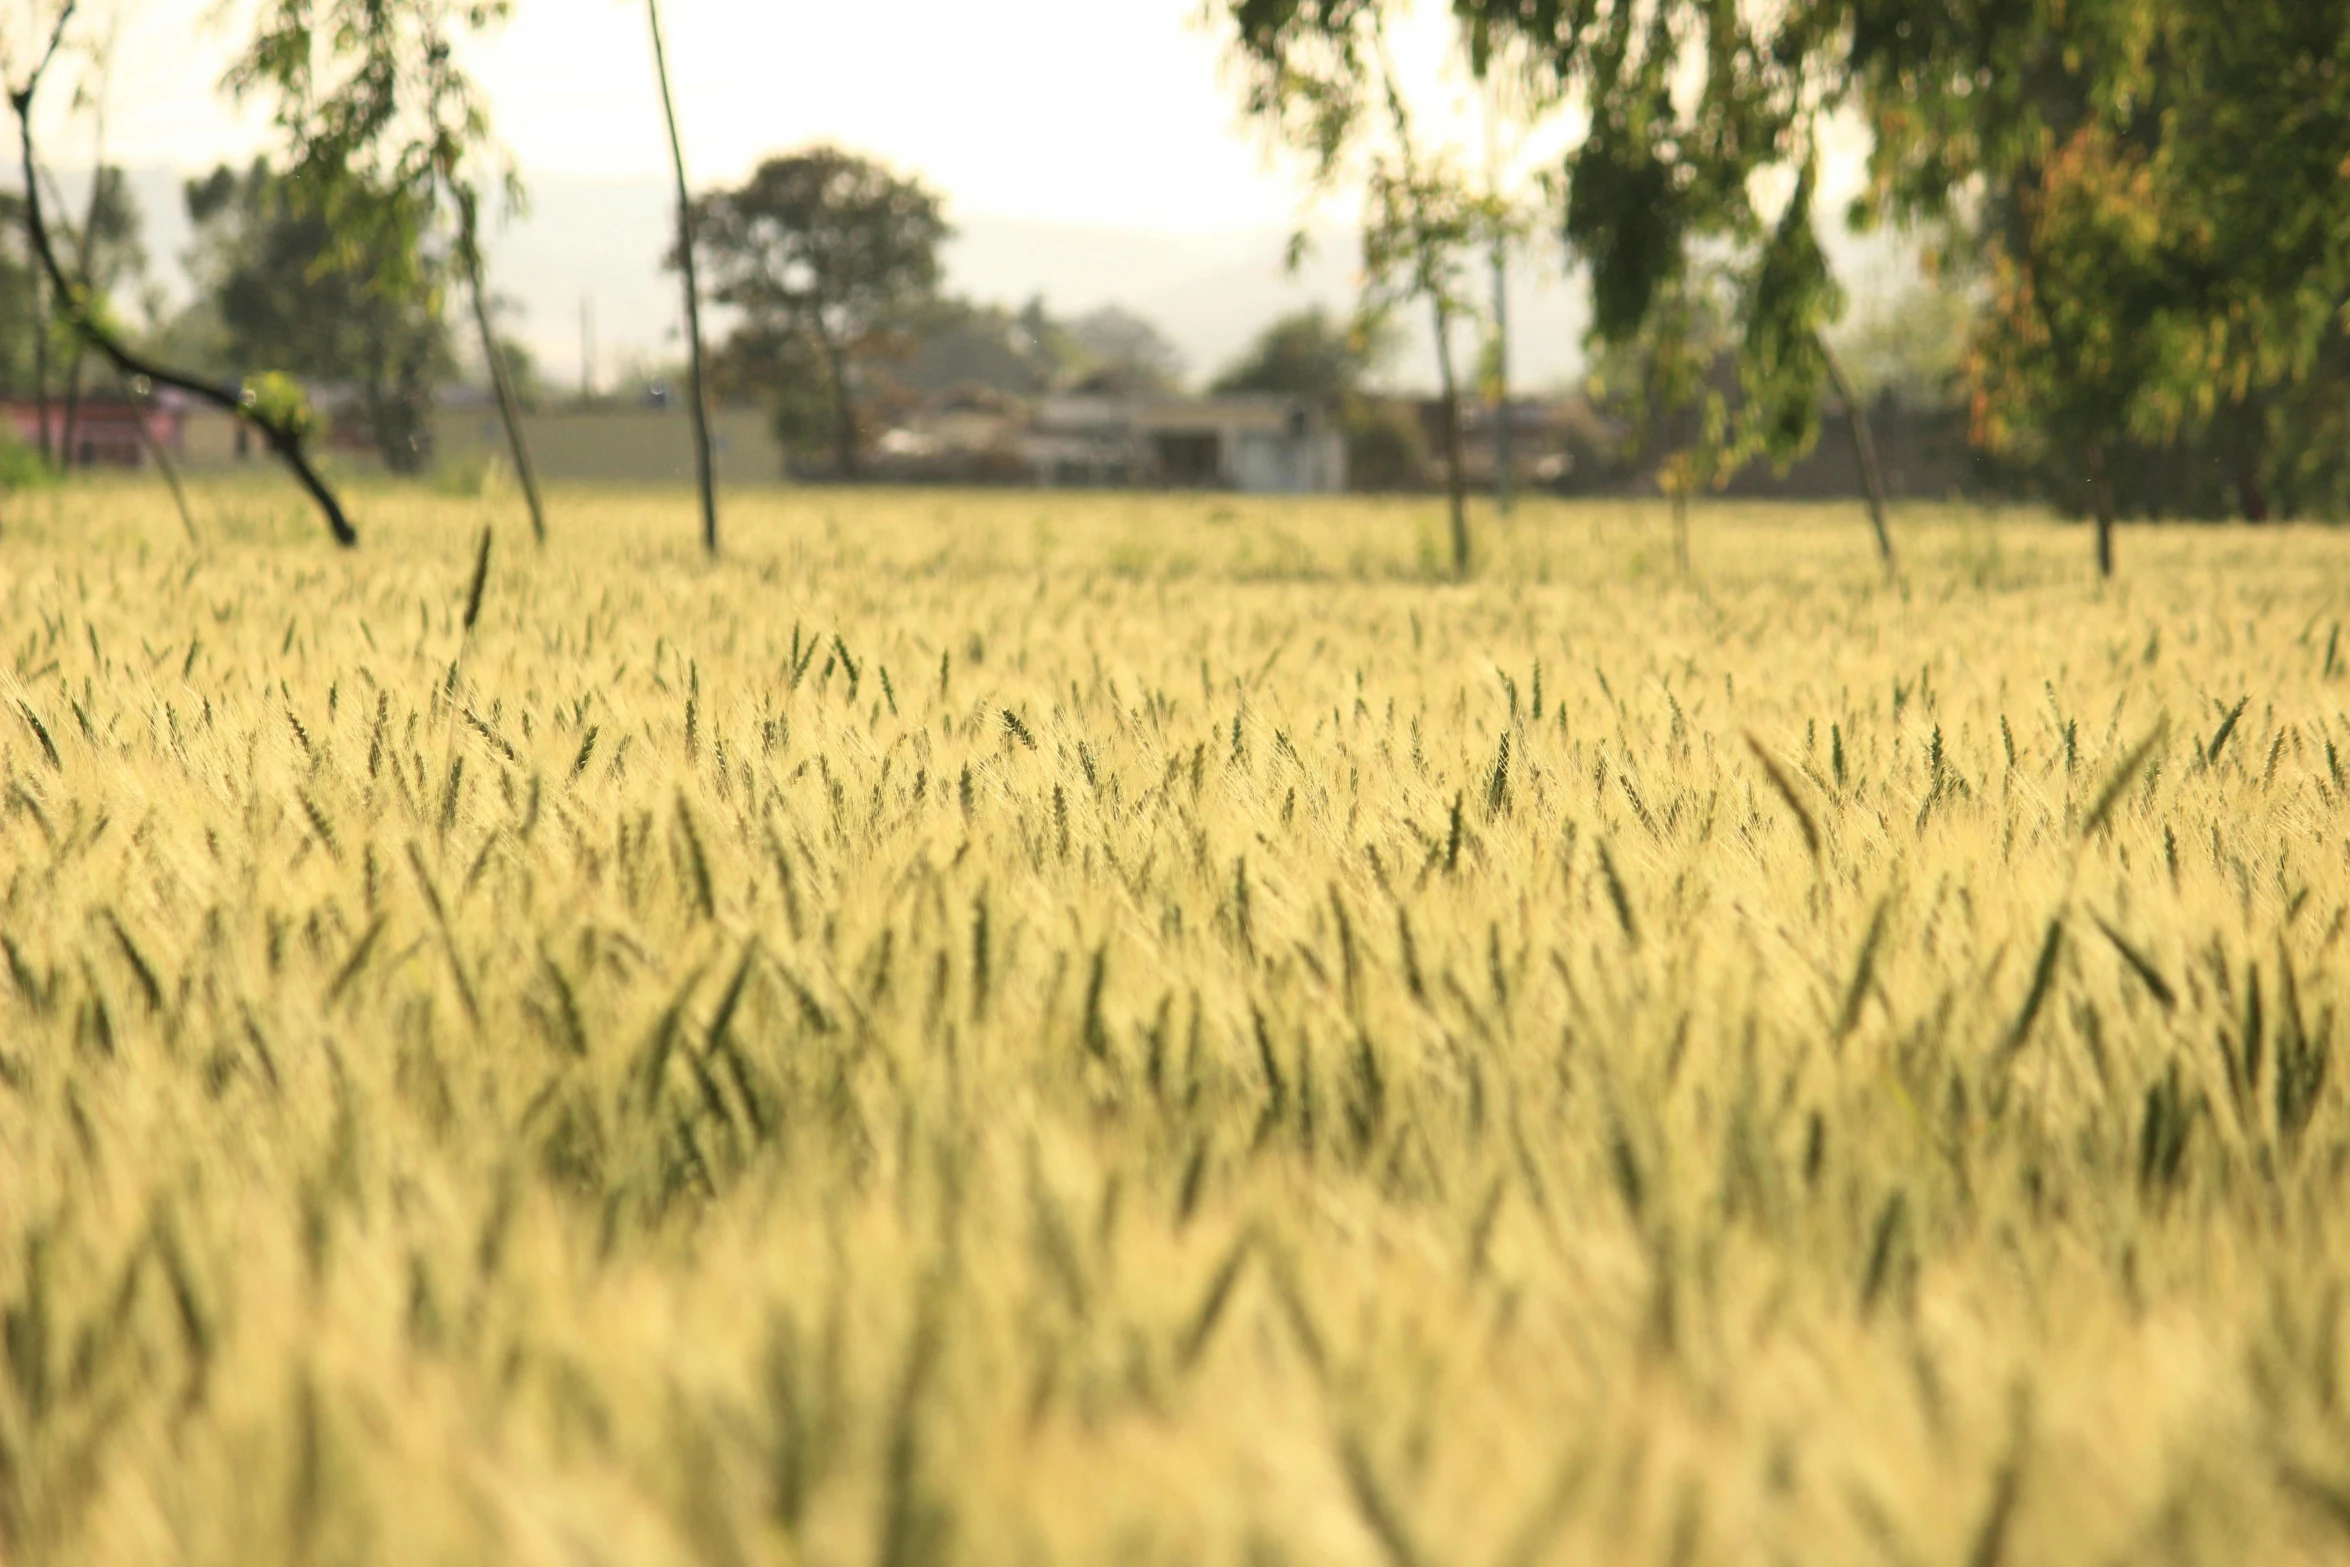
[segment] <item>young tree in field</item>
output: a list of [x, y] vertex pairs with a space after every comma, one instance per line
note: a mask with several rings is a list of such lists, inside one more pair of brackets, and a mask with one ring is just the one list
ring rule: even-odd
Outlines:
[[1977, 397], [1977, 434], [1990, 449], [2077, 463], [2095, 525], [2097, 568], [2102, 577], [2114, 573], [2113, 532], [2117, 515], [2113, 471], [2132, 425], [2144, 426], [2160, 368], [2161, 334], [2154, 325], [2170, 304], [2172, 285], [2164, 261], [2162, 224], [2153, 175], [2143, 154], [2085, 126], [2047, 163], [2007, 242], [1994, 251], [1992, 299], [1968, 362]]
[[[1873, 136], [1871, 210], [1936, 229], [1949, 254], [1988, 273], [1991, 297], [1967, 357], [1978, 437], [2045, 465], [2059, 495], [2097, 518], [2099, 570], [2110, 573], [2122, 482], [2151, 455], [2179, 451], [2227, 475], [2235, 509], [2255, 519], [2278, 507], [2350, 505], [2350, 473], [2336, 453], [2350, 446], [2350, 345], [2341, 308], [2350, 284], [2350, 2], [2334, 0], [2233, 0], [2227, 5], [2111, 0], [2005, 7], [1972, 15], [1892, 0], [1807, 0], [1790, 8], [1785, 39], [1860, 110]], [[2142, 494], [2136, 509], [2163, 509], [2166, 497]]]
[[1407, 303], [1425, 304], [1430, 314], [1437, 361], [1453, 570], [1465, 578], [1472, 566], [1461, 433], [1460, 389], [1452, 351], [1455, 325], [1476, 316], [1467, 292], [1469, 266], [1493, 223], [1492, 205], [1442, 152], [1424, 148], [1388, 50], [1387, 27], [1399, 0], [1218, 0], [1215, 10], [1232, 24], [1232, 57], [1243, 67], [1245, 109], [1283, 144], [1306, 158], [1313, 189], [1328, 193], [1359, 174], [1364, 190], [1362, 229], [1366, 316], [1379, 316]]
[[[1534, 202], [1511, 194], [1522, 146], [1514, 151], [1505, 145], [1527, 128], [1543, 123], [1561, 104], [1558, 76], [1533, 65], [1515, 35], [1499, 36], [1489, 21], [1470, 13], [1461, 27], [1463, 51], [1479, 92], [1485, 142], [1484, 190], [1488, 215], [1486, 241], [1490, 291], [1488, 331], [1479, 366], [1479, 382], [1491, 415], [1496, 510], [1506, 517], [1512, 508], [1515, 471], [1509, 296], [1509, 263], [1528, 241], [1547, 198]], [[1556, 182], [1542, 180], [1536, 190]]]
[[306, 444], [314, 422], [299, 389], [283, 377], [259, 376], [239, 386], [217, 384], [169, 367], [131, 347], [98, 293], [67, 270], [52, 232], [34, 129], [41, 89], [63, 46], [77, 12], [76, 0], [65, 0], [51, 18], [40, 52], [24, 75], [9, 82], [9, 100], [18, 125], [26, 237], [41, 274], [64, 319], [77, 338], [102, 354], [135, 389], [165, 386], [231, 411], [256, 430], [315, 502], [338, 545], [355, 546], [358, 537], [335, 494], [309, 460]]
[[[1832, 387], [1844, 404], [1879, 556], [1888, 574], [1897, 564], [1865, 404], [1844, 374], [1825, 335], [1845, 305], [1818, 240], [1815, 213], [1817, 125], [1831, 102], [1806, 53], [1738, 7], [1662, 0], [1642, 13], [1629, 6], [1594, 12], [1583, 34], [1522, 34], [1523, 46], [1580, 70], [1592, 128], [1566, 166], [1568, 250], [1591, 269], [1595, 336], [1606, 344], [1670, 336], [1688, 315], [1691, 260], [1701, 247], [1726, 256], [1740, 330], [1734, 340], [1741, 397], [1733, 412], [1710, 391], [1704, 450], [1692, 446], [1661, 475], [1678, 513], [1698, 483], [1719, 483], [1757, 456], [1785, 466], [1817, 445], [1823, 396]], [[1765, 175], [1777, 175], [1794, 188], [1775, 216], [1756, 200]], [[1684, 375], [1666, 375], [1661, 386], [1694, 390]]]
[[1472, 567], [1472, 542], [1468, 523], [1461, 385], [1452, 355], [1455, 323], [1477, 319], [1469, 293], [1472, 261], [1493, 218], [1488, 203], [1447, 160], [1423, 161], [1413, 149], [1405, 110], [1391, 79], [1387, 91], [1400, 148], [1394, 162], [1375, 167], [1370, 179], [1363, 242], [1366, 315], [1376, 319], [1415, 301], [1426, 304], [1432, 318], [1434, 351], [1439, 379], [1440, 424], [1454, 574], [1465, 579]]
[[1964, 30], [1917, 7], [1886, 8], [1883, 0], [1820, 0], [1796, 9], [1790, 30], [1806, 36], [1866, 115], [1873, 133], [1870, 204], [1878, 212], [1939, 227], [1948, 250], [1981, 263], [1992, 277], [1991, 300], [1973, 335], [1966, 362], [1978, 443], [2050, 465], [2084, 496], [2095, 520], [2098, 569], [2110, 575], [2115, 507], [2112, 469], [2154, 368], [2148, 318], [2161, 307], [2155, 190], [2141, 152], [2098, 131], [2096, 103], [2128, 100], [2131, 57], [2145, 46], [2146, 0], [2082, 0], [2061, 17], [2027, 6]]
[[841, 478], [857, 476], [860, 444], [856, 380], [858, 363], [935, 295], [941, 272], [938, 250], [950, 233], [938, 196], [866, 159], [831, 147], [821, 146], [764, 161], [741, 187], [708, 194], [695, 204], [694, 227], [715, 300], [739, 310], [749, 330], [797, 338], [813, 348], [822, 368], [833, 411], [833, 468]]
[[453, 259], [468, 291], [474, 322], [536, 538], [545, 540], [544, 508], [521, 423], [519, 403], [491, 321], [481, 245], [481, 203], [492, 186], [517, 205], [523, 194], [513, 162], [496, 148], [486, 105], [455, 57], [461, 36], [487, 29], [510, 14], [512, 0], [264, 0], [252, 37], [228, 73], [226, 85], [239, 102], [262, 97], [282, 138], [288, 192], [324, 222], [332, 257], [373, 262], [372, 287], [392, 297], [418, 298], [438, 287], [430, 269], [415, 263], [424, 251], [422, 236], [447, 214], [455, 221]]
[[1727, 305], [1732, 293], [1728, 280], [1713, 268], [1674, 271], [1644, 302], [1639, 316], [1629, 325], [1594, 335], [1594, 358], [1588, 385], [1595, 402], [1626, 422], [1638, 453], [1656, 463], [1656, 480], [1670, 507], [1675, 568], [1684, 577], [1692, 571], [1688, 506], [1695, 496], [1727, 481], [1745, 458], [1726, 391], [1715, 375], [1734, 345]]
[[713, 446], [709, 426], [709, 400], [700, 312], [695, 209], [688, 185], [682, 141], [667, 62], [667, 51], [657, 0], [646, 0], [655, 69], [661, 97], [675, 188], [678, 231], [676, 253], [681, 273], [684, 321], [688, 349], [689, 413], [706, 552], [714, 557], [720, 549]]
[[1497, 513], [1506, 517], [1514, 504], [1515, 463], [1511, 373], [1508, 277], [1509, 259], [1521, 236], [1497, 181], [1488, 174], [1487, 201], [1491, 217], [1487, 237], [1490, 290], [1487, 338], [1479, 360], [1479, 385], [1492, 421], [1495, 500]]
[[1823, 382], [1842, 404], [1881, 563], [1889, 576], [1897, 570], [1897, 558], [1888, 523], [1886, 493], [1865, 401], [1828, 339], [1828, 330], [1843, 313], [1845, 298], [1818, 239], [1814, 212], [1817, 160], [1803, 164], [1792, 195], [1747, 268], [1739, 313], [1744, 328], [1739, 359], [1748, 444], [1783, 467], [1813, 448], [1820, 438]]

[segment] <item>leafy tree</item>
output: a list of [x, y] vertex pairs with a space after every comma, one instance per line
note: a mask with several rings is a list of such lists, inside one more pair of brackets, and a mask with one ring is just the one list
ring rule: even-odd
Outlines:
[[[190, 267], [217, 327], [211, 363], [224, 374], [232, 367], [262, 367], [304, 380], [349, 383], [372, 443], [394, 472], [417, 472], [429, 458], [429, 412], [435, 387], [455, 369], [448, 330], [431, 288], [388, 291], [374, 287], [375, 270], [340, 258], [327, 218], [259, 160], [240, 173], [224, 166], [185, 186], [187, 209], [196, 232]], [[440, 263], [430, 253], [399, 258], [398, 264], [429, 280]]]
[[1044, 313], [1040, 302], [1019, 313], [999, 305], [983, 305], [959, 298], [935, 298], [913, 309], [903, 329], [904, 355], [893, 373], [916, 394], [929, 395], [964, 386], [978, 386], [1018, 396], [1033, 396], [1057, 384], [1075, 353], [1074, 346], [1057, 346], [1064, 330]]
[[1065, 333], [1084, 380], [1095, 388], [1125, 394], [1171, 392], [1179, 386], [1183, 369], [1183, 356], [1150, 321], [1115, 304], [1102, 306], [1065, 324]]
[[1796, 10], [1818, 65], [1859, 108], [1873, 135], [1871, 213], [1931, 225], [1952, 259], [1980, 267], [1990, 284], [1967, 362], [1979, 439], [2043, 464], [2058, 496], [2096, 516], [2100, 567], [2110, 570], [2112, 529], [2129, 489], [2154, 473], [2168, 493], [2139, 494], [2128, 510], [2175, 509], [2201, 473], [2219, 472], [2242, 514], [2341, 503], [2345, 345], [2341, 308], [2350, 280], [2350, 7], [2341, 0], [2251, 0], [2223, 5], [2090, 0], [1946, 11], [1880, 0], [1810, 0]]
[[[1472, 566], [1462, 450], [1459, 380], [1452, 355], [1455, 325], [1476, 318], [1468, 296], [1468, 269], [1497, 217], [1488, 193], [1476, 190], [1448, 156], [1424, 148], [1386, 44], [1389, 22], [1402, 0], [1220, 0], [1212, 9], [1230, 23], [1232, 56], [1242, 69], [1244, 108], [1278, 140], [1307, 159], [1314, 188], [1329, 192], [1359, 175], [1364, 195], [1362, 234], [1366, 315], [1381, 316], [1404, 304], [1421, 303], [1429, 310], [1439, 375], [1453, 568], [1464, 577]], [[1302, 252], [1302, 237], [1292, 245], [1292, 260]]]
[[712, 277], [711, 297], [740, 311], [747, 333], [812, 346], [822, 363], [833, 412], [833, 457], [836, 473], [852, 478], [858, 469], [857, 376], [860, 360], [895, 347], [891, 340], [935, 293], [941, 272], [938, 249], [951, 232], [936, 194], [872, 162], [826, 145], [765, 161], [740, 188], [707, 194], [693, 204], [698, 251]]
[[[1894, 561], [1862, 398], [1851, 393], [1825, 332], [1844, 303], [1817, 239], [1813, 206], [1819, 128], [1836, 106], [1835, 77], [1819, 63], [1827, 49], [1807, 2], [1759, 8], [1700, 0], [1565, 4], [1556, 0], [1457, 0], [1453, 7], [1478, 73], [1531, 85], [1519, 95], [1539, 113], [1568, 101], [1585, 109], [1586, 130], [1565, 154], [1559, 173], [1566, 250], [1592, 281], [1595, 344], [1603, 350], [1638, 343], [1665, 362], [1674, 321], [1689, 319], [1692, 265], [1700, 254], [1726, 259], [1744, 327], [1736, 343], [1740, 395], [1707, 420], [1675, 420], [1675, 409], [1655, 409], [1656, 425], [1719, 430], [1704, 452], [1691, 447], [1666, 463], [1665, 484], [1682, 501], [1703, 468], [1718, 481], [1755, 456], [1785, 464], [1809, 449], [1820, 433], [1818, 409], [1828, 387], [1840, 389], [1870, 489], [1871, 515], [1888, 570]], [[1646, 381], [1663, 394], [1699, 384], [1687, 376], [1663, 375]], [[1774, 207], [1758, 197], [1772, 190], [1793, 193]]]
[[1675, 563], [1685, 575], [1690, 569], [1688, 506], [1692, 496], [1727, 480], [1742, 460], [1741, 444], [1733, 432], [1730, 388], [1722, 372], [1732, 355], [1731, 280], [1715, 269], [1680, 269], [1644, 302], [1631, 326], [1601, 338], [1588, 383], [1593, 402], [1625, 423], [1632, 446], [1643, 459], [1652, 462], [1672, 513]]
[[348, 268], [369, 264], [368, 287], [390, 299], [412, 305], [430, 298], [444, 285], [437, 266], [425, 263], [427, 235], [448, 218], [455, 235], [446, 258], [466, 285], [482, 357], [491, 375], [535, 537], [545, 540], [544, 509], [521, 425], [519, 399], [496, 347], [481, 246], [481, 204], [493, 187], [518, 206], [523, 192], [512, 161], [495, 145], [487, 105], [457, 59], [458, 42], [506, 19], [512, 0], [262, 0], [251, 37], [224, 80], [237, 101], [264, 98], [280, 134], [292, 205], [321, 222], [325, 257]]
[[2086, 125], [2044, 167], [2039, 185], [2019, 215], [2017, 252], [2002, 244], [1993, 252], [1993, 296], [1968, 364], [1978, 399], [1978, 432], [1993, 450], [2016, 449], [2036, 459], [2074, 452], [2095, 518], [2097, 563], [2101, 576], [2113, 573], [2114, 468], [2131, 423], [2145, 421], [2162, 366], [2160, 334], [2147, 328], [2166, 311], [2170, 290], [2154, 176], [2144, 154]]
[[1361, 391], [1368, 375], [1387, 355], [1393, 337], [1374, 321], [1341, 322], [1319, 305], [1278, 319], [1260, 335], [1248, 350], [1212, 382], [1211, 390], [1220, 394], [1263, 393], [1302, 397], [1333, 410]]
[[[711, 352], [708, 369], [710, 394], [722, 402], [764, 402], [776, 438], [794, 470], [830, 462], [838, 447], [838, 404], [830, 363], [813, 335], [793, 325], [745, 321]], [[857, 434], [860, 447], [871, 433], [861, 418]]]
[[1040, 369], [1043, 378], [1039, 389], [1049, 388], [1073, 377], [1084, 363], [1085, 351], [1073, 338], [1066, 324], [1051, 315], [1041, 295], [1030, 297], [1018, 312], [1015, 344], [1021, 354]]

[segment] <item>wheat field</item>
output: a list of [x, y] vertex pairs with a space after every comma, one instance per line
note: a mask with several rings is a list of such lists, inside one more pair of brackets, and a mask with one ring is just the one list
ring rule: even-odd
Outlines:
[[[2347, 998], [2350, 537], [2320, 530], [2128, 531], [2118, 583], [2095, 585], [2082, 532], [2027, 515], [1905, 514], [1903, 585], [1879, 580], [1860, 518], [1841, 509], [1702, 509], [1684, 582], [1659, 508], [1540, 504], [1482, 523], [1476, 581], [1438, 581], [1432, 505], [816, 492], [733, 498], [725, 560], [703, 561], [683, 496], [559, 494], [543, 551], [500, 499], [362, 496], [363, 549], [337, 554], [279, 491], [203, 492], [191, 544], [159, 492], [120, 487], [10, 498], [0, 524], [0, 1563], [407, 1564], [1905, 1564], [2350, 1562], [2350, 1099], [2332, 1049]], [[471, 633], [466, 600], [482, 525], [499, 527]]]

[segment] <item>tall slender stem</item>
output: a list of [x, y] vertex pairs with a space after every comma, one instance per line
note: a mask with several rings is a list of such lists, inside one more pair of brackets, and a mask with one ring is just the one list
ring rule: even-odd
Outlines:
[[1868, 506], [1881, 561], [1889, 577], [1897, 574], [1897, 559], [1888, 528], [1886, 491], [1866, 407], [1851, 383], [1839, 358], [1823, 334], [1816, 338], [1832, 388], [1845, 406], [1848, 429], [1862, 477]]
[[1493, 444], [1495, 467], [1495, 495], [1498, 514], [1507, 517], [1513, 504], [1514, 458], [1514, 434], [1511, 404], [1506, 241], [1497, 235], [1491, 253], [1493, 328], [1493, 357], [1495, 392], [1493, 407]]
[[[54, 429], [50, 366], [50, 343], [58, 307], [43, 275], [36, 272], [30, 292], [34, 317], [34, 376], [39, 425], [38, 449], [44, 470], [55, 468], [56, 433]], [[31, 221], [31, 208], [27, 207], [28, 234]]]
[[670, 145], [678, 208], [678, 236], [689, 354], [689, 403], [706, 551], [715, 556], [719, 548], [717, 507], [705, 383], [693, 214], [658, 8], [658, 0], [647, 0], [655, 62]]
[[2091, 494], [2094, 513], [2097, 570], [2101, 579], [2111, 579], [2114, 573], [2114, 532], [2116, 513], [2113, 489], [2103, 442], [2091, 442], [2086, 455], [2091, 484]]
[[1491, 278], [1493, 403], [1492, 442], [1496, 512], [1505, 519], [1512, 509], [1514, 476], [1514, 431], [1512, 419], [1507, 264], [1510, 238], [1501, 178], [1502, 159], [1499, 141], [1500, 118], [1495, 81], [1480, 73], [1482, 114], [1485, 136], [1485, 173], [1491, 228], [1489, 261]]
[[478, 238], [478, 204], [471, 190], [460, 192], [458, 201], [461, 229], [459, 252], [466, 274], [474, 319], [519, 481], [523, 488], [535, 542], [543, 545], [547, 539], [543, 505], [528, 444], [521, 423], [521, 411], [508, 365], [497, 343], [487, 301]]
[[1410, 116], [1388, 51], [1382, 18], [1373, 10], [1371, 38], [1380, 73], [1383, 94], [1401, 162], [1406, 193], [1412, 205], [1408, 218], [1415, 287], [1430, 301], [1435, 331], [1453, 566], [1456, 577], [1466, 579], [1472, 566], [1472, 546], [1466, 507], [1466, 488], [1459, 389], [1451, 357], [1451, 320], [1453, 314], [1441, 238], [1431, 234], [1425, 220], [1426, 191], [1422, 187]]
[[147, 401], [139, 395], [135, 381], [117, 369], [117, 377], [141, 442], [167, 484], [191, 544], [202, 543], [176, 464], [164, 442], [157, 438], [149, 423]]
[[1440, 291], [1431, 295], [1436, 335], [1435, 344], [1439, 373], [1452, 560], [1455, 577], [1467, 579], [1472, 565], [1472, 547], [1466, 512], [1466, 487], [1462, 446], [1460, 398], [1451, 356], [1449, 309]]

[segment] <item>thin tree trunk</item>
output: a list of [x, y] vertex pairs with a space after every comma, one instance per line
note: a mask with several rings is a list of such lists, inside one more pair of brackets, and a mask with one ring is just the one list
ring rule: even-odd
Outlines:
[[1495, 400], [1494, 409], [1495, 498], [1499, 515], [1508, 516], [1513, 505], [1514, 461], [1514, 433], [1511, 406], [1508, 310], [1505, 245], [1496, 238], [1491, 255], [1494, 343]]
[[[97, 223], [105, 187], [104, 122], [101, 110], [90, 195], [80, 235], [73, 236], [76, 272], [86, 283], [93, 279]], [[82, 406], [84, 365], [87, 347], [78, 341], [67, 365], [62, 440], [63, 461], [68, 469], [83, 465], [79, 460], [79, 429]], [[64, 207], [63, 196], [58, 194], [59, 206]]]
[[246, 406], [240, 389], [222, 387], [172, 370], [127, 348], [91, 315], [82, 296], [65, 276], [50, 239], [42, 209], [31, 117], [39, 83], [56, 54], [77, 4], [68, 0], [56, 19], [46, 50], [23, 85], [10, 91], [10, 102], [18, 121], [28, 229], [39, 264], [52, 293], [81, 339], [106, 357], [119, 372], [178, 390], [219, 406], [261, 431], [274, 452], [318, 506], [335, 541], [345, 547], [355, 546], [359, 539], [334, 493], [307, 458], [300, 430], [262, 410]]
[[78, 347], [66, 366], [66, 373], [60, 446], [64, 465], [68, 470], [82, 466], [78, 456], [78, 430], [80, 419], [83, 385], [83, 362], [86, 350]]
[[[32, 292], [35, 318], [35, 390], [39, 424], [38, 449], [45, 469], [55, 469], [55, 457], [50, 372], [50, 340], [55, 304], [51, 290], [37, 268]], [[28, 203], [27, 214], [28, 229], [34, 220]]]
[[[1417, 282], [1431, 304], [1436, 337], [1435, 345], [1439, 374], [1453, 563], [1456, 578], [1467, 579], [1473, 562], [1467, 515], [1459, 390], [1451, 356], [1450, 313], [1440, 278], [1430, 264], [1427, 234], [1415, 232]], [[1410, 123], [1387, 49], [1380, 7], [1371, 7], [1373, 41], [1389, 113], [1401, 151], [1406, 187], [1417, 189], [1416, 159]], [[1414, 226], [1424, 214], [1415, 206]]]
[[845, 352], [827, 335], [819, 333], [833, 385], [835, 425], [834, 438], [836, 475], [845, 480], [856, 480], [860, 471], [858, 454], [854, 400], [849, 383]]
[[147, 421], [145, 405], [132, 379], [118, 370], [117, 375], [141, 442], [165, 479], [191, 544], [201, 543], [177, 467], [164, 443], [155, 436]]
[[1670, 491], [1669, 499], [1673, 528], [1675, 559], [1679, 575], [1686, 581], [1693, 573], [1689, 528], [1689, 501], [1686, 483], [1677, 483]]
[[1440, 378], [1441, 404], [1453, 565], [1455, 576], [1464, 579], [1469, 575], [1472, 562], [1471, 542], [1467, 517], [1460, 402], [1450, 348], [1450, 315], [1441, 296], [1432, 299], [1436, 333], [1436, 355]]
[[2103, 447], [2099, 444], [2091, 444], [2087, 457], [2095, 522], [2097, 567], [2100, 579], [2110, 579], [2114, 573], [2114, 545], [2115, 505]]
[[474, 319], [518, 477], [525, 496], [535, 542], [542, 545], [547, 541], [544, 509], [528, 444], [521, 423], [521, 411], [507, 364], [497, 344], [487, 302], [479, 247], [477, 204], [470, 190], [459, 196], [461, 230], [459, 251], [466, 273]]
[[2254, 524], [2266, 523], [2272, 516], [2272, 504], [2262, 477], [2265, 440], [2265, 423], [2257, 406], [2238, 408], [2229, 422], [2234, 428], [2234, 465], [2240, 508], [2245, 521]]
[[679, 247], [689, 352], [689, 404], [706, 551], [714, 557], [719, 551], [718, 516], [703, 359], [693, 215], [658, 9], [658, 0], [647, 0], [654, 56], [671, 151], [678, 209]]
[[1866, 407], [1847, 376], [1841, 361], [1823, 335], [1815, 335], [1831, 385], [1846, 408], [1848, 430], [1862, 477], [1870, 518], [1882, 563], [1889, 577], [1897, 572], [1896, 550], [1889, 534], [1886, 491]]

